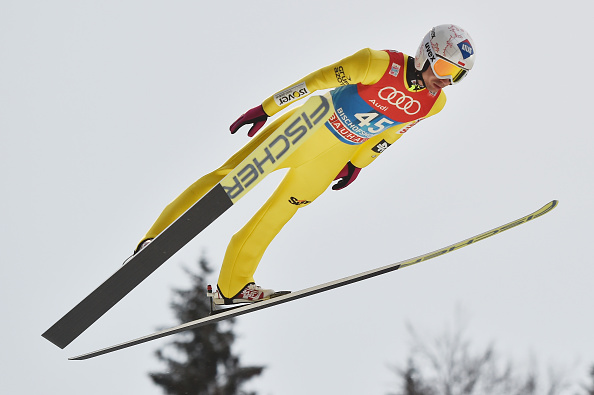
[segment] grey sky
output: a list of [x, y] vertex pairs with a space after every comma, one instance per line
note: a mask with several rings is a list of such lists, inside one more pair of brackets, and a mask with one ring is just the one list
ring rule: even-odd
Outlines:
[[444, 3], [431, 0], [415, 5], [409, 1], [236, 1], [203, 3], [192, 1], [1, 1], [0, 6], [0, 168], [2, 172], [0, 274], [0, 392], [8, 394], [160, 394], [145, 373], [160, 368], [152, 353], [171, 339], [164, 339], [85, 362], [66, 361], [68, 357], [134, 338], [175, 323], [168, 306], [172, 287], [188, 286], [181, 265], [191, 266], [203, 250], [217, 270], [228, 240], [273, 190], [283, 174], [274, 174], [204, 232], [65, 350], [60, 350], [39, 335], [120, 266], [164, 206], [199, 176], [214, 168], [248, 141], [245, 131], [231, 137], [227, 128], [240, 114], [306, 74], [365, 47], [400, 50], [413, 56], [423, 35], [435, 24], [456, 23], [468, 30], [476, 41], [477, 63], [464, 83], [447, 89], [448, 102], [442, 114], [418, 124], [342, 192], [328, 191], [314, 204], [300, 212], [273, 242], [255, 277], [265, 287], [296, 290], [422, 254], [525, 215], [556, 198], [560, 207], [543, 218], [452, 254], [379, 278], [239, 318], [237, 348], [246, 363], [269, 365], [262, 378], [252, 383], [260, 393], [289, 395], [307, 393], [384, 394], [397, 382], [387, 366], [405, 362], [407, 348], [406, 321], [436, 335], [452, 320], [458, 307], [468, 314], [468, 334], [478, 346], [494, 340], [504, 355], [523, 361], [533, 354], [543, 366], [557, 366], [571, 377], [582, 377], [594, 360], [592, 307], [594, 270], [590, 253], [593, 161], [589, 86], [588, 14], [576, 0], [536, 7], [517, 1]]

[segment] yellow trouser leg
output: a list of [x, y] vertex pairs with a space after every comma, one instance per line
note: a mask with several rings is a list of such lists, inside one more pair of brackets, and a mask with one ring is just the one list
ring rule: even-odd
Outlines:
[[320, 194], [324, 192], [358, 147], [344, 144], [338, 141], [324, 126], [314, 133], [282, 166], [290, 168], [280, 185], [264, 205], [244, 227], [232, 237], [224, 258], [219, 277], [218, 284], [220, 290], [224, 296], [231, 298], [241, 291], [246, 284], [254, 281], [253, 276], [260, 261], [269, 244], [302, 205], [294, 205], [298, 201], [306, 201], [313, 202]]
[[286, 120], [296, 110], [294, 109], [284, 114], [259, 133], [218, 169], [202, 177], [189, 187], [166, 207], [146, 234], [140, 241], [156, 237], [174, 221], [186, 211], [227, 175], [234, 168], [245, 159], [246, 156], [250, 153], [258, 146]]
[[152, 226], [143, 238], [141, 242], [147, 239], [155, 238], [157, 236], [174, 221], [192, 206], [196, 202], [218, 183], [222, 178], [232, 170], [221, 167], [221, 168], [214, 171], [202, 177], [189, 187], [172, 202], [168, 205], [165, 208]]

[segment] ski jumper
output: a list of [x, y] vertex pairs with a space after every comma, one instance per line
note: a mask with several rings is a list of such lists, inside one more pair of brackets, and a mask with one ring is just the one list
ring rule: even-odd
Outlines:
[[[261, 106], [270, 117], [294, 102], [318, 90], [336, 88], [326, 94], [333, 106], [333, 114], [327, 123], [321, 126], [292, 154], [278, 167], [289, 169], [274, 193], [242, 229], [233, 236], [227, 249], [218, 280], [218, 288], [225, 297], [232, 298], [248, 284], [254, 282], [253, 275], [268, 245], [299, 208], [309, 205], [324, 192], [348, 162], [359, 168], [367, 166], [417, 122], [441, 111], [446, 101], [443, 91], [433, 93], [415, 83], [414, 59], [398, 51], [380, 51], [364, 49], [344, 59], [314, 72], [265, 100]], [[259, 133], [218, 169], [202, 177], [167, 206], [143, 239], [154, 238], [212, 188], [288, 118], [297, 109], [292, 109], [282, 115]]]

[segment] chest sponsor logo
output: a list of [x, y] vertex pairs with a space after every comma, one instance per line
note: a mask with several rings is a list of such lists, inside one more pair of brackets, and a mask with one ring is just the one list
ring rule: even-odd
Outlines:
[[[362, 137], [352, 132], [344, 123], [343, 123], [335, 111], [332, 115], [328, 121], [328, 123], [337, 134], [349, 142], [356, 144], [360, 144], [369, 139], [368, 138]], [[347, 119], [343, 112], [340, 112], [341, 109], [339, 109], [340, 115], [344, 118], [342, 119]], [[351, 126], [352, 124], [350, 121], [349, 123]]]
[[305, 82], [298, 84], [287, 89], [274, 95], [274, 101], [278, 106], [282, 106], [295, 100], [305, 96], [311, 93], [307, 88]]
[[[421, 106], [420, 102], [393, 87], [388, 86], [381, 89], [378, 93], [378, 97], [389, 105], [393, 106], [402, 111], [408, 115], [415, 115], [421, 110]], [[375, 101], [371, 101], [372, 103]]]

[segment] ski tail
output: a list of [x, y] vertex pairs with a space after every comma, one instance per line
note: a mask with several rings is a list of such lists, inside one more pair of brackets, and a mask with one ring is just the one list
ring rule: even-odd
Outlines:
[[80, 335], [123, 298], [157, 269], [176, 252], [192, 239], [191, 232], [198, 234], [233, 205], [222, 187], [218, 184], [184, 215], [187, 220], [177, 221], [146, 247], [140, 251], [128, 262], [119, 269], [46, 331], [41, 335], [60, 348], [64, 348]]

